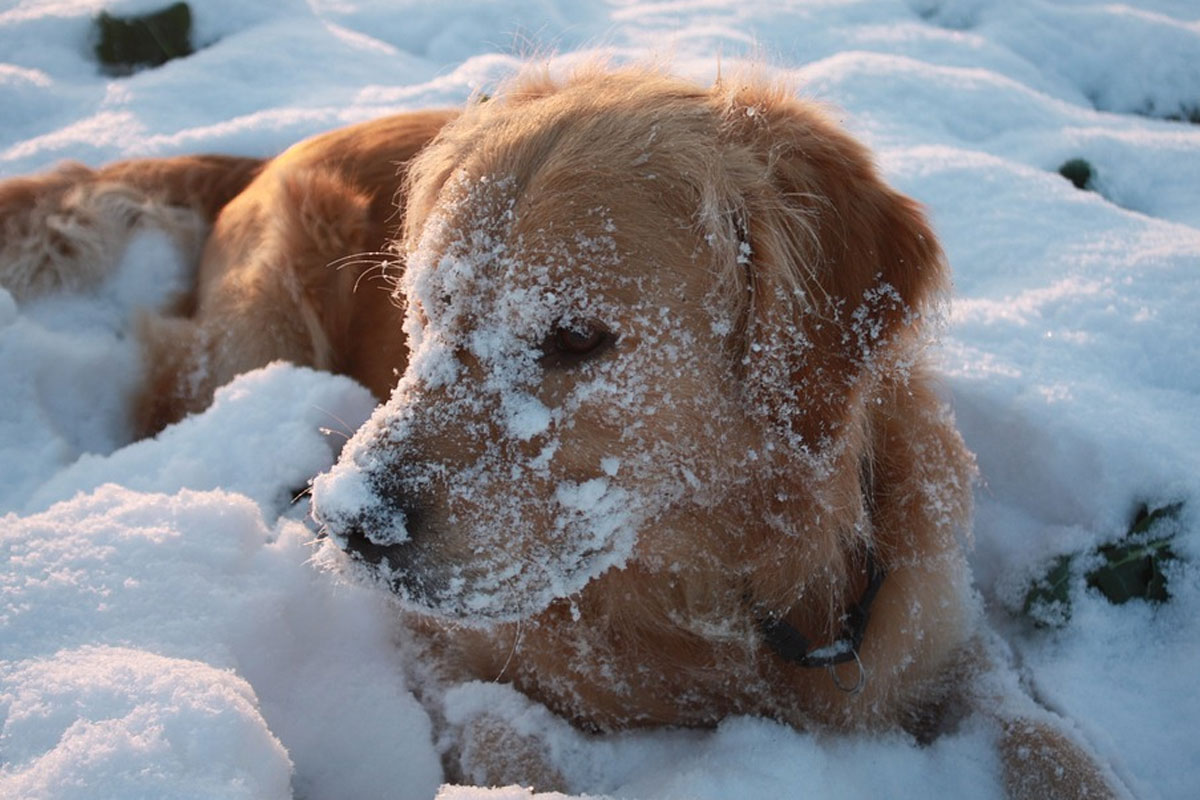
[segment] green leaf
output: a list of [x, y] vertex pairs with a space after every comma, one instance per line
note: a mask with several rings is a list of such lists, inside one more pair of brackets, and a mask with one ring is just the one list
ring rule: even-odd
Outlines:
[[1077, 189], [1084, 190], [1090, 188], [1094, 172], [1092, 166], [1085, 159], [1075, 158], [1067, 161], [1058, 170], [1060, 175], [1070, 181]]
[[1152, 510], [1144, 503], [1138, 507], [1129, 534], [1131, 536], [1147, 533], [1154, 527], [1164, 520], [1177, 520], [1183, 507], [1183, 502], [1178, 502]]
[[1056, 558], [1046, 575], [1032, 584], [1025, 597], [1022, 612], [1039, 627], [1062, 627], [1071, 617], [1071, 602], [1069, 588], [1071, 574], [1072, 556], [1063, 555]]
[[189, 55], [193, 50], [190, 42], [191, 26], [191, 11], [186, 2], [178, 2], [160, 10], [142, 15], [119, 17], [102, 11], [95, 21], [99, 36], [95, 49], [97, 59], [113, 73], [126, 74], [141, 66], [158, 66], [169, 60]]
[[1097, 589], [1113, 604], [1122, 604], [1136, 598], [1158, 603], [1165, 602], [1170, 598], [1164, 566], [1176, 557], [1170, 546], [1172, 531], [1166, 535], [1151, 537], [1151, 533], [1160, 529], [1163, 524], [1177, 520], [1183, 503], [1175, 503], [1151, 511], [1145, 504], [1139, 508], [1129, 533], [1124, 540], [1101, 547], [1099, 551], [1106, 562], [1086, 574], [1087, 584]]
[[[1170, 547], [1171, 540], [1177, 531], [1173, 525], [1178, 519], [1183, 507], [1183, 503], [1174, 503], [1151, 510], [1145, 503], [1139, 507], [1127, 533], [1121, 540], [1099, 547], [1097, 553], [1104, 561], [1084, 575], [1087, 585], [1100, 591], [1109, 602], [1120, 605], [1136, 598], [1160, 604], [1170, 599], [1165, 566], [1177, 557]], [[1045, 575], [1032, 583], [1024, 598], [1023, 613], [1039, 627], [1062, 627], [1071, 617], [1070, 583], [1076, 562], [1074, 555], [1062, 555], [1054, 559]]]

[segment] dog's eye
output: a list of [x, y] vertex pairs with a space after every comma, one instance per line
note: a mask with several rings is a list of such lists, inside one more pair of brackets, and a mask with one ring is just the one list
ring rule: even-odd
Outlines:
[[567, 367], [595, 356], [607, 349], [615, 337], [605, 328], [594, 321], [571, 325], [561, 325], [552, 331], [543, 344], [543, 365], [551, 367]]
[[577, 355], [583, 355], [591, 352], [601, 345], [607, 336], [607, 332], [597, 327], [588, 326], [581, 330], [576, 330], [572, 328], [558, 328], [555, 332], [555, 346], [561, 352]]

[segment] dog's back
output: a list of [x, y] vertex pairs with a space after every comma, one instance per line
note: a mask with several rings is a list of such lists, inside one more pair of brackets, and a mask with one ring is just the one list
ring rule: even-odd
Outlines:
[[145, 436], [208, 404], [215, 389], [238, 374], [279, 359], [351, 375], [384, 399], [407, 354], [390, 292], [388, 242], [404, 217], [397, 197], [406, 164], [457, 112], [426, 111], [397, 115], [336, 130], [299, 143], [272, 160], [211, 155], [121, 161], [99, 169], [68, 162], [45, 174], [0, 181], [0, 283], [19, 303], [50, 292], [89, 290], [114, 272], [134, 235], [152, 229], [167, 234], [195, 275], [190, 290], [161, 309], [147, 309], [137, 324], [146, 373], [132, 412], [136, 435]]
[[171, 236], [186, 257], [197, 258], [211, 225], [222, 207], [246, 187], [259, 171], [262, 160], [227, 156], [185, 156], [172, 158], [123, 161], [95, 170], [70, 161], [45, 174], [0, 181], [0, 284], [19, 301], [58, 290], [82, 290], [96, 285], [116, 267], [132, 235], [143, 228], [159, 229]]

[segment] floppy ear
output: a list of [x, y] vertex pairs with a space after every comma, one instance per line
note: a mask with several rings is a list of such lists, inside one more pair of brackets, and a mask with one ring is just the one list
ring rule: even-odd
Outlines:
[[866, 149], [842, 131], [813, 106], [798, 101], [780, 89], [750, 86], [729, 90], [723, 98], [724, 133], [735, 173], [730, 189], [740, 195], [734, 204], [750, 296], [744, 324], [747, 345], [743, 359], [752, 402], [767, 415], [770, 425], [806, 453], [834, 455], [848, 431], [848, 422], [878, 377], [900, 375], [919, 346], [919, 328], [947, 282], [943, 255], [918, 205], [882, 182]]

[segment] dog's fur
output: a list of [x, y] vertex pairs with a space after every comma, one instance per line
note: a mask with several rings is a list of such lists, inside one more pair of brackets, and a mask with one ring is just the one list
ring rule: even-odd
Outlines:
[[[922, 361], [925, 328], [948, 282], [942, 253], [918, 206], [882, 183], [867, 152], [814, 107], [755, 79], [703, 88], [647, 70], [593, 70], [560, 83], [535, 73], [464, 111], [399, 115], [318, 136], [266, 161], [214, 157], [132, 161], [93, 171], [73, 164], [43, 177], [0, 183], [0, 279], [18, 298], [98, 280], [140, 225], [164, 228], [199, 259], [194, 293], [141, 322], [147, 381], [133, 414], [144, 435], [206, 406], [214, 389], [238, 373], [280, 358], [354, 376], [387, 402], [348, 447], [337, 470], [316, 485], [317, 511], [334, 538], [397, 592], [445, 678], [502, 679], [586, 730], [653, 725], [709, 726], [730, 714], [763, 714], [798, 727], [842, 730], [903, 728], [927, 740], [976, 699], [981, 658], [960, 538], [968, 523], [973, 463], [935, 393]], [[1017, 796], [1111, 796], [1110, 778], [1055, 725], [1035, 713], [999, 716], [1010, 791]], [[766, 644], [764, 625], [781, 621], [819, 647], [842, 637], [845, 615], [867, 594], [872, 566], [885, 573], [854, 659], [828, 669], [797, 666]], [[487, 751], [496, 729], [487, 722], [461, 732], [461, 752]], [[602, 337], [603, 345], [578, 355], [556, 343], [568, 334]], [[526, 765], [525, 775], [482, 773], [509, 780], [555, 772]], [[573, 540], [600, 527], [607, 533], [583, 546]], [[499, 765], [512, 744], [492, 746]]]

